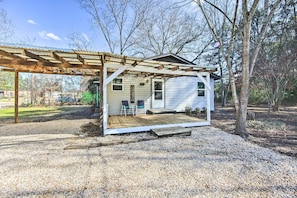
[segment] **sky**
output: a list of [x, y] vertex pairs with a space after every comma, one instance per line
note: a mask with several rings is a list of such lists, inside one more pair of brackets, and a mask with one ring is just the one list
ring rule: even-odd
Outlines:
[[76, 32], [82, 35], [93, 43], [92, 50], [101, 51], [107, 51], [108, 49], [104, 42], [103, 38], [100, 39], [97, 32], [91, 26], [91, 17], [86, 11], [81, 8], [77, 0], [2, 0], [0, 3], [0, 8], [5, 10], [15, 28], [14, 34], [13, 35], [8, 42], [12, 43], [31, 44], [42, 47], [48, 47], [66, 49], [70, 48], [69, 44], [70, 42], [68, 38], [72, 32]]

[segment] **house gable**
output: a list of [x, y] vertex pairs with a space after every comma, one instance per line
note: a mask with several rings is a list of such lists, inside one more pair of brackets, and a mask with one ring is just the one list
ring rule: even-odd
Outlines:
[[[168, 53], [168, 54], [159, 55], [159, 56], [150, 57], [149, 59], [157, 61], [162, 61], [176, 63], [184, 64], [195, 65], [194, 63], [183, 58], [175, 54]], [[218, 80], [222, 78], [218, 75], [213, 73], [210, 73], [210, 78], [215, 79], [213, 80]]]
[[170, 54], [167, 54], [151, 57], [149, 59], [157, 61], [162, 61], [175, 63], [186, 64], [193, 65], [195, 64], [177, 55], [169, 53]]

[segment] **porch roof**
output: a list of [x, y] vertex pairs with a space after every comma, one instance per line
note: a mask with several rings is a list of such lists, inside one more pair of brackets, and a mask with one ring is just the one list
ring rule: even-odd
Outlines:
[[193, 65], [151, 60], [119, 55], [103, 52], [84, 51], [76, 50], [58, 50], [35, 48], [29, 48], [10, 46], [0, 46], [0, 65], [2, 71], [23, 72], [49, 74], [74, 75], [89, 76], [97, 76], [103, 65], [107, 66], [107, 72], [112, 73], [125, 66], [125, 70], [124, 74], [128, 74], [142, 76], [164, 76], [168, 77], [183, 76], [196, 76], [196, 72], [207, 72], [212, 73], [216, 71], [217, 67], [202, 67], [197, 65]]

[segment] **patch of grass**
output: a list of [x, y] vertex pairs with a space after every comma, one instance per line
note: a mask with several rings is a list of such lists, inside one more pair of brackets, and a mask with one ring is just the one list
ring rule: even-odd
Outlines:
[[[19, 110], [19, 117], [31, 117], [41, 115], [49, 114], [53, 113], [57, 113], [67, 110], [66, 109], [64, 110], [62, 108], [58, 107], [20, 107]], [[14, 108], [3, 108], [5, 109], [0, 109], [0, 120], [1, 118], [5, 119], [14, 118]]]

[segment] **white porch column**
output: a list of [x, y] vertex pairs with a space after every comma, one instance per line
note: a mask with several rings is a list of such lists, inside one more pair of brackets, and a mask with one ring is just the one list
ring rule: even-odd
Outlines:
[[211, 91], [210, 80], [210, 73], [207, 73], [206, 77], [207, 85], [208, 83], [208, 88], [206, 90], [207, 106], [207, 121], [210, 122], [211, 122], [211, 112], [210, 108], [211, 110], [211, 105], [210, 96], [211, 92], [209, 91]]
[[104, 64], [103, 75], [103, 103], [104, 101], [103, 108], [103, 126], [104, 132], [107, 128], [108, 124], [108, 110], [107, 93], [107, 85], [111, 82], [128, 68], [127, 66], [122, 66], [119, 68], [112, 74], [108, 77], [107, 75], [107, 71], [109, 66], [108, 64]]
[[[211, 120], [211, 109], [210, 111], [211, 107], [210, 94], [211, 89], [210, 80], [210, 73], [208, 72], [205, 72], [201, 73], [197, 73], [197, 77], [205, 84], [206, 90], [206, 96], [207, 104], [206, 108], [207, 112], [206, 111], [207, 115], [207, 121], [210, 122]], [[204, 77], [202, 76], [206, 76], [206, 80]]]
[[105, 83], [107, 79], [107, 66], [105, 65], [103, 65], [104, 69], [103, 67], [103, 130], [104, 132], [107, 128], [108, 120], [108, 112], [107, 95], [107, 84]]

